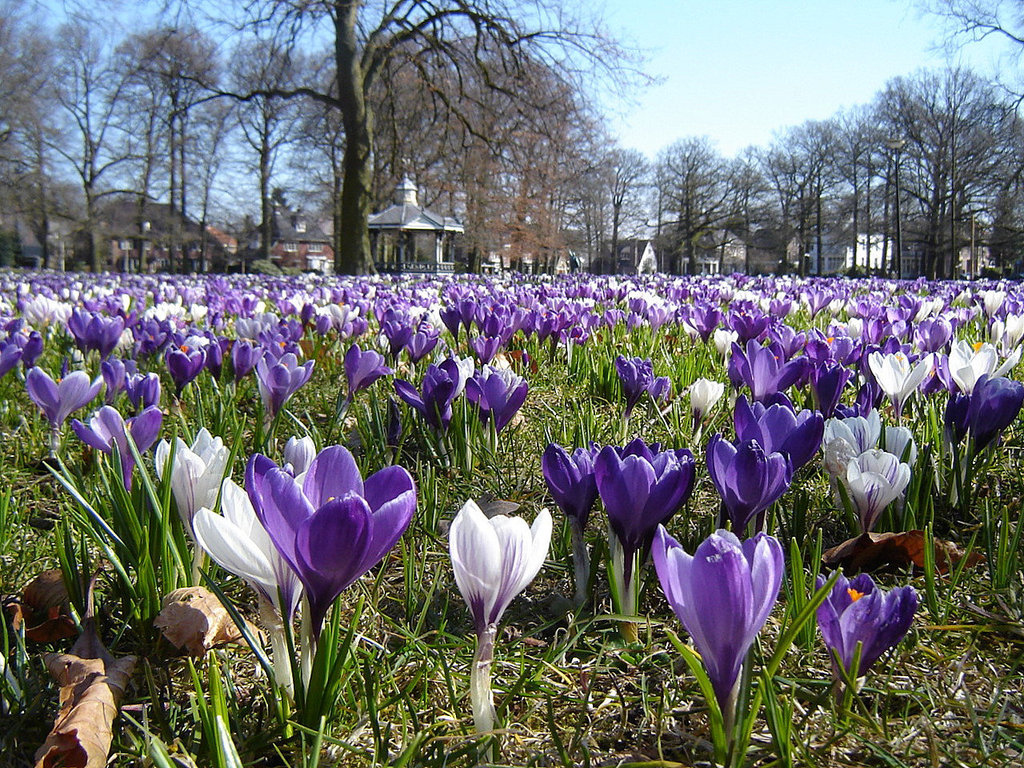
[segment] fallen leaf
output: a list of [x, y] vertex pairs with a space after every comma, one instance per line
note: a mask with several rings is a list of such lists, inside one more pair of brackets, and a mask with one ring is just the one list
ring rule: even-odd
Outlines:
[[112, 724], [118, 713], [118, 707], [137, 660], [133, 655], [114, 659], [100, 641], [91, 609], [83, 625], [82, 634], [67, 654], [44, 654], [44, 660], [48, 669], [60, 686], [60, 708], [53, 728], [35, 756], [36, 768], [102, 768], [106, 765], [112, 739]]
[[175, 590], [164, 597], [161, 611], [154, 621], [154, 626], [160, 629], [166, 639], [177, 648], [184, 649], [193, 656], [202, 656], [212, 647], [241, 639], [241, 634], [228, 613], [217, 597], [204, 587], [188, 587]]
[[26, 639], [33, 642], [52, 642], [75, 636], [79, 630], [70, 614], [69, 598], [65, 587], [62, 574], [59, 569], [51, 569], [41, 573], [25, 587], [21, 600], [8, 603], [5, 607], [11, 617], [13, 626], [16, 630], [24, 626]]
[[[823, 565], [830, 568], [842, 567], [846, 572], [875, 571], [890, 567], [900, 568], [909, 564], [923, 570], [925, 562], [925, 534], [921, 529], [897, 533], [866, 533], [846, 541], [826, 551], [822, 556]], [[961, 548], [952, 542], [934, 539], [934, 555], [936, 572], [943, 574], [948, 572], [951, 566], [958, 564], [965, 554]], [[971, 552], [965, 565], [972, 567], [985, 560], [982, 554]]]

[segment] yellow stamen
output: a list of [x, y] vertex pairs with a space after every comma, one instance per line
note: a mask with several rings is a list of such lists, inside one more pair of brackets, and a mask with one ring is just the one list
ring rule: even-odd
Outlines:
[[855, 602], [862, 598], [866, 593], [858, 591], [848, 587], [847, 591], [851, 599], [851, 602]]
[[828, 344], [832, 344], [834, 341], [834, 337], [831, 336], [826, 338], [826, 343]]
[[975, 352], [980, 352], [984, 345], [984, 342], [981, 341], [974, 343], [973, 348]]

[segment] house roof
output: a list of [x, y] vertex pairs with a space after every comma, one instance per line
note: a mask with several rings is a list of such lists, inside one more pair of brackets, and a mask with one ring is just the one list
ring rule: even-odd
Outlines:
[[381, 212], [369, 215], [368, 223], [369, 229], [381, 229], [464, 232], [464, 227], [456, 219], [438, 214], [411, 204], [395, 204]]
[[325, 234], [317, 221], [299, 210], [295, 211], [283, 205], [275, 205], [273, 219], [273, 241], [284, 241], [330, 243], [331, 239]]
[[418, 206], [416, 185], [406, 176], [395, 188], [394, 204], [385, 210], [369, 215], [367, 226], [371, 229], [383, 230], [451, 232], [463, 233], [464, 229], [457, 219], [444, 216], [422, 208]]
[[145, 236], [149, 239], [158, 238], [171, 232], [173, 221], [177, 219], [182, 229], [182, 234], [188, 237], [198, 238], [202, 232], [198, 223], [181, 215], [172, 205], [147, 199], [143, 203], [140, 216], [138, 201], [133, 198], [116, 198], [108, 201], [103, 205], [100, 218], [105, 228], [112, 237], [138, 238], [140, 224], [145, 227]]

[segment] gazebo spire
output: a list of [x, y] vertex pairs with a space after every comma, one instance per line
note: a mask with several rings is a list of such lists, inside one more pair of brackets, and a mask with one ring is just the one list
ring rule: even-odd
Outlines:
[[402, 180], [396, 187], [394, 200], [396, 205], [410, 205], [418, 207], [417, 187], [409, 178], [408, 176], [404, 176]]

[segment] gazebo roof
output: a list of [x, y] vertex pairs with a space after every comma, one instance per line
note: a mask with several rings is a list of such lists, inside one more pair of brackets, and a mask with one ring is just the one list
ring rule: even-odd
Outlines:
[[451, 232], [464, 233], [464, 226], [453, 217], [447, 217], [419, 207], [417, 203], [416, 186], [406, 177], [396, 188], [395, 204], [382, 211], [372, 214], [368, 218], [369, 229], [386, 230]]

